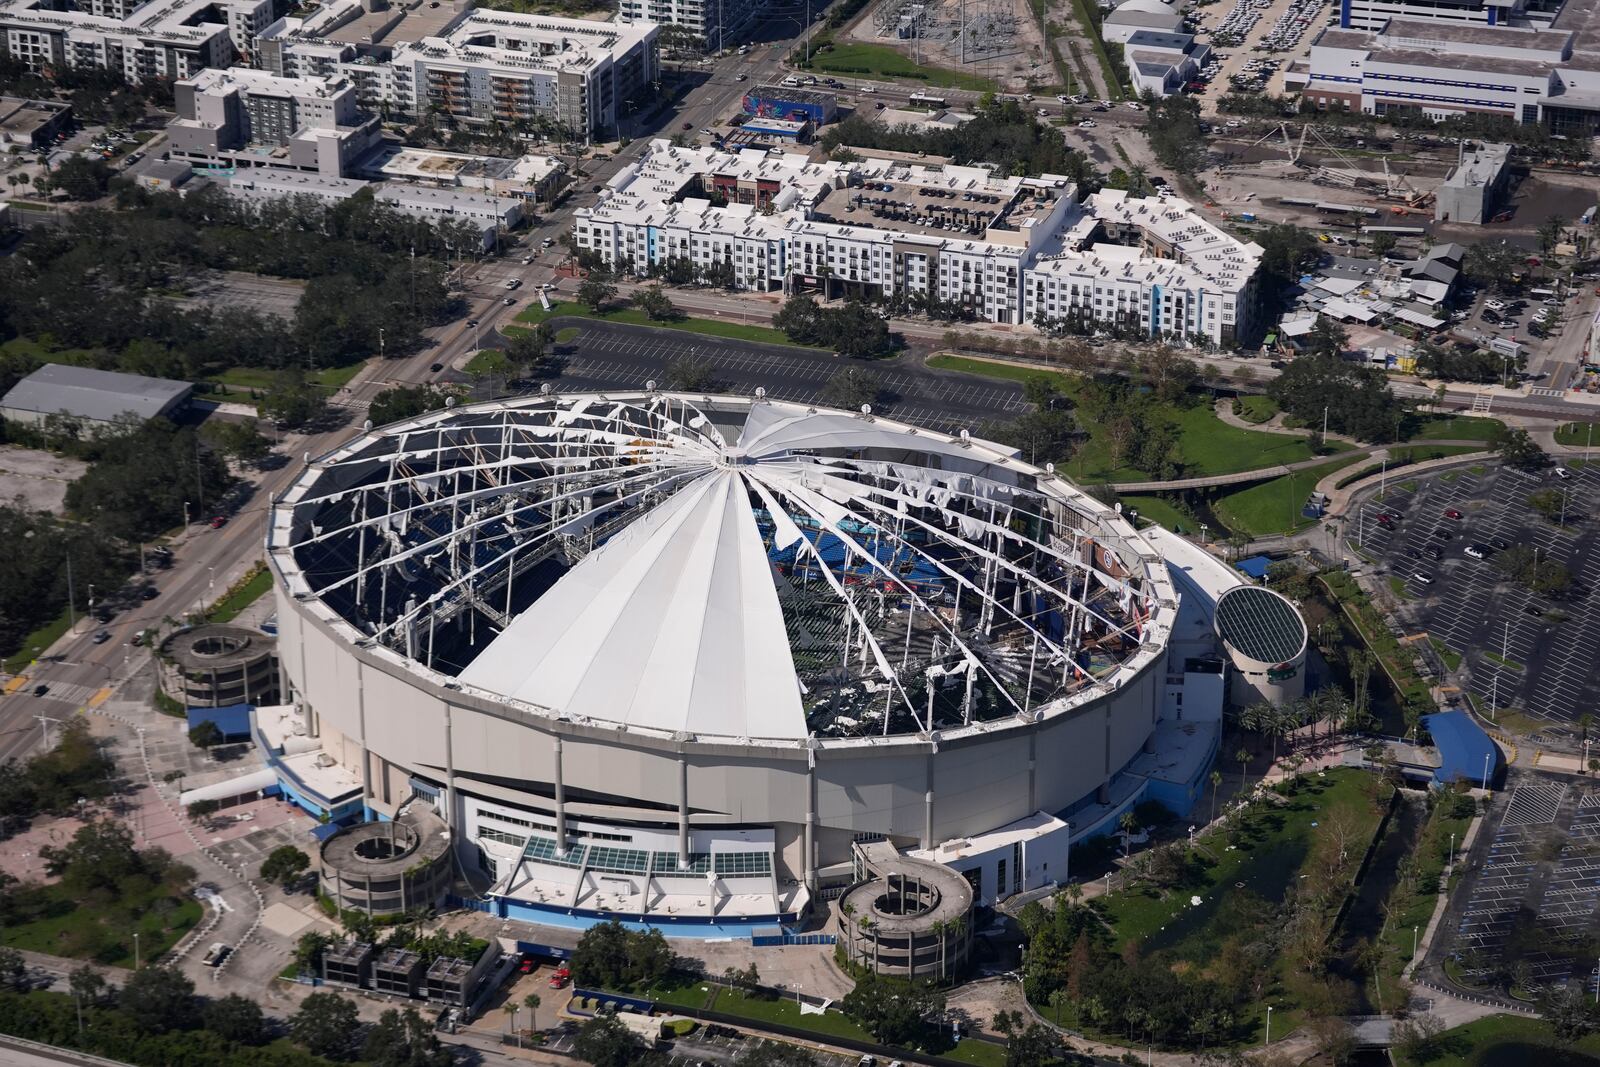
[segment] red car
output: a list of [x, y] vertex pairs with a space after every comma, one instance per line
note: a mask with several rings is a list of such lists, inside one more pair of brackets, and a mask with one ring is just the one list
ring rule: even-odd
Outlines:
[[1448, 518], [1455, 520], [1459, 520], [1463, 519], [1463, 513], [1457, 509], [1453, 508], [1446, 508], [1443, 514]]
[[224, 526], [228, 521], [227, 517], [218, 515], [212, 518], [209, 523], [210, 528], [215, 529], [219, 529]]
[[530, 974], [536, 969], [537, 963], [535, 959], [531, 957], [523, 957], [520, 963], [519, 970], [521, 974]]

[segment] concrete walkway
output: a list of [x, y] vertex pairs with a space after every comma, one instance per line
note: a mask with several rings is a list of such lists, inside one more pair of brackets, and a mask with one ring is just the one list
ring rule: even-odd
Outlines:
[[[1218, 397], [1214, 405], [1214, 410], [1220, 421], [1240, 429], [1282, 434], [1287, 436], [1306, 437], [1316, 436], [1318, 431], [1308, 428], [1291, 428], [1283, 425], [1287, 414], [1281, 411], [1263, 423], [1252, 423], [1235, 414], [1233, 410], [1233, 397]], [[1326, 438], [1358, 447], [1363, 447], [1361, 442], [1351, 436], [1330, 431]]]

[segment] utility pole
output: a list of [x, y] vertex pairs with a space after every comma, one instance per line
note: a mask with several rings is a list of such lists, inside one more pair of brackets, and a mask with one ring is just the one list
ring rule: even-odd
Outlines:
[[66, 557], [69, 598], [68, 604], [69, 614], [69, 633], [75, 632], [76, 626], [74, 579], [73, 572], [71, 550], [69, 546]]

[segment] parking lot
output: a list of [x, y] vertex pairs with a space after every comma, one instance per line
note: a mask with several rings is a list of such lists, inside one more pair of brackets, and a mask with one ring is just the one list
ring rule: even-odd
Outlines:
[[1589, 951], [1600, 922], [1600, 788], [1588, 782], [1570, 785], [1527, 776], [1509, 794], [1486, 845], [1480, 843], [1466, 862], [1466, 884], [1453, 896], [1444, 942], [1462, 980], [1471, 985], [1509, 985], [1522, 989], [1577, 980], [1593, 991], [1595, 962]]
[[[1363, 500], [1352, 519], [1351, 536], [1377, 558], [1397, 592], [1408, 599], [1401, 612], [1434, 643], [1462, 656], [1468, 678], [1467, 689], [1478, 708], [1491, 717], [1509, 707], [1551, 724], [1550, 734], [1569, 733], [1572, 720], [1600, 703], [1600, 682], [1592, 658], [1600, 638], [1600, 604], [1590, 591], [1600, 582], [1600, 552], [1596, 552], [1597, 533], [1592, 516], [1600, 495], [1600, 468], [1576, 468], [1568, 481], [1485, 464], [1425, 479], [1408, 480], [1403, 472], [1392, 477], [1383, 501]], [[1503, 545], [1536, 547], [1541, 558], [1565, 565], [1574, 578], [1574, 593], [1557, 602], [1502, 579], [1492, 560], [1496, 538]], [[1526, 502], [1529, 495], [1543, 488], [1565, 493], [1569, 523], [1562, 528], [1540, 517]], [[1380, 524], [1379, 512], [1386, 507], [1401, 513], [1392, 530]], [[1488, 546], [1490, 559], [1471, 559], [1466, 550], [1473, 545]], [[1448, 509], [1460, 512], [1460, 520], [1447, 517]]]
[[751, 395], [760, 386], [774, 399], [823, 404], [828, 380], [845, 366], [862, 367], [879, 378], [887, 398], [873, 407], [889, 417], [948, 432], [976, 428], [983, 420], [1011, 418], [1029, 409], [1018, 386], [903, 366], [878, 367], [845, 361], [822, 352], [810, 356], [802, 350], [608, 324], [586, 322], [575, 339], [558, 350], [565, 362], [560, 380], [563, 388], [642, 388], [648, 380], [662, 381], [667, 363], [683, 357], [710, 365], [720, 391]]

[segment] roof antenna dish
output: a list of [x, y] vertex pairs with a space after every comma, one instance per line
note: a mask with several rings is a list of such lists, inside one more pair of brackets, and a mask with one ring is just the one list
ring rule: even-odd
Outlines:
[[959, 433], [959, 438], [960, 442], [963, 447], [970, 447], [971, 443], [971, 436], [970, 431], [966, 429], [962, 429]]
[[449, 408], [456, 406], [456, 397], [452, 395], [446, 398], [446, 407]]
[[870, 417], [872, 413], [872, 409], [870, 404], [862, 404], [860, 408], [861, 414], [866, 417]]
[[552, 391], [552, 387], [550, 383], [546, 382], [541, 384], [540, 390], [541, 394], [548, 396]]
[[755, 390], [754, 395], [757, 401], [765, 401], [766, 395], [766, 391], [764, 387], [758, 386]]
[[372, 420], [368, 419], [363, 422], [363, 432], [370, 433], [373, 427]]
[[646, 389], [651, 392], [657, 391], [658, 383], [653, 379], [646, 382]]

